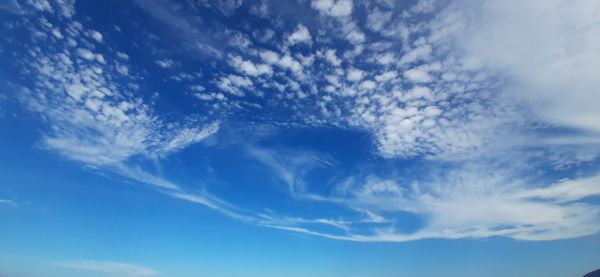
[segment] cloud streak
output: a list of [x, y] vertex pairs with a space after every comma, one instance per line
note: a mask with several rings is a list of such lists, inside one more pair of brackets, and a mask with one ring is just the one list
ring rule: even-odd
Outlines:
[[0, 199], [0, 205], [15, 206], [17, 206], [17, 203], [15, 201], [7, 199]]
[[82, 260], [80, 261], [72, 261], [56, 263], [57, 266], [72, 269], [83, 271], [88, 271], [112, 275], [117, 276], [126, 276], [130, 277], [139, 276], [155, 276], [159, 275], [159, 272], [153, 269], [146, 267], [130, 264], [118, 262], [106, 261], [100, 261]]

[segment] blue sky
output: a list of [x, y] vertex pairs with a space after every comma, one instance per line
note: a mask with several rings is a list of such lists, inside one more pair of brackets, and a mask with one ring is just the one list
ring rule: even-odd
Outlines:
[[225, 0], [78, 1], [72, 0], [10, 0], [0, 3], [0, 223], [0, 276], [364, 276], [578, 276], [600, 267], [600, 91], [600, 49], [600, 4], [592, 0], [469, 1], [309, 0], [261, 1]]

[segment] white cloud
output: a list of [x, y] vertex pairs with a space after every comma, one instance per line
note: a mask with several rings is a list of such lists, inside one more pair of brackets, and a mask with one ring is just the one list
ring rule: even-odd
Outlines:
[[22, 9], [21, 5], [15, 0], [7, 0], [9, 1], [4, 1], [4, 2], [0, 4], [0, 10], [4, 10], [3, 11], [12, 13], [16, 14], [20, 14], [23, 12]]
[[264, 50], [266, 51], [261, 51], [259, 54], [263, 61], [269, 64], [274, 64], [278, 63], [280, 59], [280, 55], [278, 53], [268, 50]]
[[170, 68], [175, 66], [176, 64], [176, 62], [174, 60], [166, 58], [162, 58], [164, 59], [155, 60], [155, 63], [161, 67], [164, 68]]
[[567, 203], [580, 200], [586, 198], [600, 195], [600, 175], [592, 176], [593, 177], [571, 180], [567, 179], [558, 182], [558, 183], [548, 187], [538, 188], [522, 191], [516, 194], [515, 198], [524, 199], [541, 199], [551, 201], [555, 201], [559, 203]]
[[219, 199], [207, 194], [195, 194], [187, 193], [179, 191], [171, 191], [166, 194], [174, 198], [202, 205], [218, 212], [233, 219], [239, 220], [248, 223], [254, 223], [256, 220], [256, 218], [250, 215], [246, 215], [239, 212], [239, 209], [232, 205]]
[[247, 50], [251, 45], [252, 47], [252, 42], [245, 34], [237, 32], [234, 32], [231, 36], [229, 40], [229, 44], [242, 50]]
[[287, 37], [287, 40], [290, 45], [293, 45], [299, 43], [303, 43], [312, 44], [312, 38], [310, 33], [307, 27], [301, 24], [299, 24], [294, 32]]
[[269, 7], [266, 2], [262, 1], [263, 2], [257, 3], [251, 6], [250, 11], [251, 14], [258, 16], [262, 18], [268, 18], [269, 14]]
[[129, 69], [126, 65], [118, 64], [116, 66], [117, 73], [118, 72], [121, 74], [125, 76], [128, 76], [129, 74]]
[[336, 54], [336, 50], [334, 49], [327, 49], [325, 52], [324, 56], [326, 60], [332, 64], [334, 66], [340, 66], [342, 62], [337, 56]]
[[303, 68], [302, 64], [300, 63], [295, 59], [289, 55], [285, 55], [279, 60], [278, 65], [284, 68], [288, 69], [297, 74], [299, 74], [302, 72]]
[[403, 73], [404, 77], [414, 82], [419, 83], [424, 83], [431, 82], [433, 78], [431, 76], [427, 71], [420, 68], [415, 68], [408, 70]]
[[60, 10], [62, 15], [68, 18], [72, 17], [75, 13], [75, 0], [57, 0], [56, 2]]
[[330, 16], [336, 17], [340, 17], [349, 16], [352, 12], [353, 8], [353, 4], [352, 0], [311, 0], [311, 7], [321, 12]]
[[42, 11], [46, 11], [51, 12], [53, 11], [52, 7], [48, 1], [49, 0], [33, 0], [28, 3], [38, 10]]
[[234, 75], [232, 74], [227, 76], [221, 77], [218, 83], [217, 82], [217, 87], [226, 92], [236, 96], [240, 96], [240, 97], [245, 95], [244, 91], [253, 87], [253, 82], [249, 78], [242, 76]]
[[376, 81], [381, 82], [386, 82], [394, 79], [397, 77], [397, 73], [394, 71], [387, 71], [383, 73], [376, 76], [375, 77]]
[[215, 100], [222, 101], [226, 99], [225, 95], [221, 93], [195, 93], [194, 96], [201, 100], [206, 101], [210, 101]]
[[298, 151], [294, 151], [294, 149], [279, 149], [275, 150], [256, 147], [247, 147], [245, 151], [258, 161], [264, 164], [274, 171], [279, 178], [288, 186], [290, 192], [294, 195], [304, 190], [302, 178], [308, 171], [317, 167], [321, 167], [331, 165], [330, 158], [308, 150]]
[[360, 86], [363, 89], [371, 90], [375, 88], [376, 88], [376, 83], [370, 80], [366, 80], [361, 83]]
[[392, 12], [387, 12], [379, 10], [381, 9], [376, 8], [368, 14], [367, 19], [367, 28], [368, 28], [373, 31], [378, 32], [382, 30], [390, 20], [392, 16]]
[[361, 80], [364, 76], [365, 75], [364, 71], [363, 71], [359, 69], [351, 69], [349, 70], [348, 70], [346, 78], [350, 81], [355, 82]]
[[351, 31], [346, 34], [346, 39], [352, 43], [355, 44], [362, 44], [366, 39], [366, 37], [364, 33], [357, 29], [352, 29]]
[[326, 77], [325, 78], [328, 82], [336, 87], [340, 87], [341, 85], [339, 77], [337, 75], [333, 75], [329, 74], [324, 76]]
[[[45, 36], [36, 37], [38, 43], [46, 43], [53, 47], [42, 48], [28, 45], [22, 45], [29, 49], [28, 56], [22, 57], [28, 63], [22, 63], [31, 74], [31, 80], [34, 84], [29, 88], [23, 87], [18, 100], [42, 119], [44, 132], [41, 141], [42, 146], [71, 160], [81, 163], [85, 168], [106, 173], [153, 187], [163, 194], [180, 199], [188, 193], [178, 185], [149, 170], [148, 163], [159, 167], [162, 160], [175, 153], [216, 133], [221, 125], [216, 121], [208, 122], [200, 119], [184, 118], [177, 121], [168, 121], [155, 112], [136, 87], [134, 79], [115, 75], [120, 74], [116, 66], [127, 57], [120, 55], [121, 61], [107, 61], [105, 65], [84, 59], [75, 59], [82, 52], [78, 49], [71, 51], [62, 51], [69, 48], [63, 44], [72, 40], [82, 44], [81, 34], [87, 30], [79, 23], [67, 22], [68, 39], [59, 41], [53, 40], [47, 41]], [[122, 276], [146, 276], [158, 274], [152, 270], [125, 264], [108, 262], [83, 261], [62, 264], [67, 267], [85, 269]], [[210, 202], [201, 203], [211, 209], [237, 219], [234, 207], [205, 192], [202, 196]], [[247, 85], [249, 81], [243, 77], [232, 75], [228, 79], [233, 86]], [[40, 26], [31, 25], [32, 32]], [[117, 56], [119, 52], [103, 53]], [[115, 82], [124, 79], [130, 82]]]
[[433, 106], [429, 106], [424, 109], [424, 114], [429, 117], [434, 117], [439, 115], [443, 112], [442, 111], [439, 107]]
[[66, 262], [56, 263], [56, 265], [61, 267], [84, 271], [90, 271], [99, 273], [130, 277], [137, 276], [155, 276], [159, 275], [159, 272], [153, 269], [146, 267], [124, 263], [119, 262], [105, 261], [70, 261]]
[[210, 2], [214, 7], [224, 15], [228, 17], [235, 13], [236, 10], [241, 6], [243, 1], [241, 0], [211, 0], [205, 2]]
[[416, 13], [427, 13], [431, 12], [435, 10], [435, 1], [433, 0], [419, 0], [418, 2], [411, 7], [410, 6], [410, 11]]
[[[506, 1], [500, 2], [484, 1], [475, 5], [478, 9], [473, 8], [472, 1], [459, 1], [454, 10], [447, 16], [460, 16], [473, 19], [466, 23], [477, 28], [469, 28], [455, 35], [466, 53], [483, 61], [485, 65], [504, 72], [510, 76], [514, 81], [508, 89], [513, 95], [527, 102], [529, 106], [540, 119], [552, 124], [596, 132], [600, 132], [600, 110], [596, 103], [600, 103], [600, 94], [598, 90], [600, 79], [596, 77], [600, 69], [600, 50], [600, 24], [596, 21], [600, 16], [600, 7], [598, 2], [593, 0], [584, 0], [574, 1], [568, 4], [562, 1], [554, 0], [548, 1], [537, 0], [533, 1]], [[463, 10], [466, 5], [470, 8]]]
[[376, 57], [378, 63], [382, 64], [383, 65], [388, 65], [396, 61], [396, 56], [392, 53], [387, 52]]
[[[132, 86], [114, 81], [125, 77], [117, 76], [123, 73], [123, 63], [110, 61], [100, 64], [90, 59], [99, 55], [83, 48], [55, 53], [55, 49], [69, 49], [65, 44], [68, 40], [48, 41], [43, 37], [39, 37], [40, 43], [46, 43], [54, 46], [45, 48], [30, 47], [27, 66], [32, 73], [33, 90], [24, 87], [19, 99], [26, 107], [40, 116], [48, 128], [41, 140], [43, 146], [71, 160], [79, 162], [88, 167], [110, 171], [127, 178], [162, 188], [177, 189], [177, 186], [143, 170], [130, 160], [135, 159], [155, 160], [164, 158], [217, 132], [219, 126], [216, 122], [205, 124], [196, 120], [186, 119], [182, 122], [168, 122], [160, 118]], [[72, 40], [82, 42], [82, 33], [87, 32], [79, 23], [67, 23], [65, 34]], [[79, 55], [85, 59], [76, 59]], [[121, 53], [121, 60], [126, 57]]]
[[[449, 171], [443, 178], [436, 178], [429, 183], [400, 184], [392, 180], [369, 176], [362, 180], [350, 179], [340, 184], [336, 192], [337, 197], [323, 198], [312, 196], [316, 201], [329, 201], [345, 205], [354, 210], [367, 210], [389, 214], [397, 212], [411, 213], [423, 219], [425, 226], [421, 229], [414, 232], [403, 232], [385, 224], [371, 226], [370, 233], [355, 234], [349, 233], [342, 236], [317, 232], [312, 235], [321, 235], [336, 239], [362, 241], [406, 241], [430, 238], [447, 238], [451, 239], [502, 236], [530, 240], [549, 240], [569, 238], [593, 234], [599, 231], [598, 220], [600, 208], [581, 200], [585, 198], [600, 195], [598, 176], [528, 189], [524, 184], [515, 182], [503, 172], [487, 173], [477, 171], [483, 169], [476, 166]], [[380, 222], [386, 222], [384, 217]]]
[[0, 199], [0, 205], [17, 206], [17, 203], [15, 201], [6, 199]]
[[98, 42], [102, 42], [103, 38], [103, 35], [99, 32], [94, 30], [90, 30], [90, 32], [89, 33], [92, 38]]
[[128, 60], [129, 59], [129, 55], [128, 55], [125, 53], [117, 51], [116, 53], [115, 53], [117, 57], [124, 60]]
[[422, 59], [426, 59], [429, 58], [432, 52], [432, 48], [431, 45], [426, 44], [415, 48], [409, 51], [403, 55], [399, 62], [401, 64], [408, 64]]
[[219, 129], [219, 123], [213, 123], [201, 129], [195, 127], [191, 128], [189, 127], [180, 129], [177, 133], [173, 136], [163, 145], [162, 145], [158, 151], [158, 155], [166, 155], [177, 152], [191, 145], [203, 140], [208, 137], [216, 133]]
[[240, 56], [233, 56], [230, 60], [230, 65], [243, 73], [247, 75], [254, 76], [254, 77], [265, 74], [270, 76], [273, 72], [273, 71], [270, 65], [266, 64], [260, 64], [256, 65], [251, 61], [242, 59]]
[[95, 57], [94, 53], [88, 49], [80, 48], [77, 49], [77, 54], [81, 57], [87, 60], [93, 60]]

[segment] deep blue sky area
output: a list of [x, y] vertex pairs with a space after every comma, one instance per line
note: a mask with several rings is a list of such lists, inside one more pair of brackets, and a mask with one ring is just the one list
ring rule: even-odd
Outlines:
[[600, 267], [600, 80], [596, 75], [600, 70], [600, 2], [592, 0], [467, 1], [313, 0], [134, 0], [112, 1], [42, 0], [6, 0], [0, 4], [0, 277], [62, 276], [363, 277], [438, 276], [580, 276]]

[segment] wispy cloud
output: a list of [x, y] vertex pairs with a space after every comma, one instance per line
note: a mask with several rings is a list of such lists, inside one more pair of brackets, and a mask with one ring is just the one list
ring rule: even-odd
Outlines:
[[15, 201], [7, 199], [0, 199], [0, 205], [17, 206], [17, 203]]
[[307, 149], [293, 149], [287, 148], [271, 149], [254, 146], [247, 146], [245, 150], [249, 155], [269, 168], [288, 186], [290, 192], [294, 195], [301, 193], [305, 189], [303, 181], [304, 175], [314, 168], [331, 166], [333, 162], [330, 158], [325, 155], [313, 152]]
[[56, 265], [61, 267], [84, 271], [88, 271], [107, 274], [111, 276], [126, 276], [130, 277], [137, 276], [155, 276], [159, 275], [159, 272], [153, 269], [146, 267], [130, 264], [118, 262], [104, 261], [98, 261], [82, 260], [80, 261], [72, 261], [56, 263]]
[[[325, 201], [339, 204], [354, 210], [368, 210], [385, 214], [383, 219], [376, 221], [349, 221], [344, 224], [346, 233], [337, 233], [318, 231], [310, 227], [274, 222], [269, 227], [279, 228], [291, 231], [343, 240], [364, 241], [406, 241], [431, 238], [480, 238], [494, 236], [502, 236], [528, 240], [548, 240], [569, 238], [594, 234], [600, 231], [598, 224], [600, 208], [585, 200], [600, 195], [600, 187], [599, 176], [559, 182], [555, 184], [526, 188], [521, 184], [511, 184], [504, 176], [482, 175], [475, 172], [458, 172], [437, 183], [403, 186], [388, 180], [373, 180], [353, 185], [351, 196], [321, 196], [309, 195], [305, 197], [317, 201]], [[412, 214], [422, 219], [425, 225], [415, 231], [409, 232], [396, 229], [398, 221], [384, 218], [401, 218], [407, 213]], [[371, 191], [365, 194], [365, 190]]]
[[[197, 11], [196, 5], [209, 4], [208, 1], [196, 2], [188, 2], [187, 9], [181, 9], [180, 4], [170, 0], [166, 1], [145, 1], [135, 0], [134, 2], [144, 11], [154, 19], [164, 24], [171, 30], [170, 35], [184, 43], [184, 47], [189, 51], [199, 52], [208, 56], [220, 58], [222, 54], [218, 47], [214, 46], [214, 37], [208, 29], [204, 25], [201, 19], [185, 11]], [[170, 67], [177, 62], [173, 60], [166, 60], [162, 59], [156, 63], [162, 67]], [[232, 0], [230, 1], [214, 1], [217, 3], [234, 3], [239, 0]], [[224, 4], [225, 6], [234, 9], [234, 6]], [[225, 7], [223, 11], [229, 11]]]

